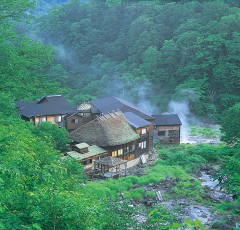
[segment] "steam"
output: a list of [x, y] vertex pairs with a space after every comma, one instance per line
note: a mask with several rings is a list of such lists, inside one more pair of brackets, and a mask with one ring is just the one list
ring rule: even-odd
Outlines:
[[179, 117], [182, 123], [181, 130], [181, 143], [189, 143], [189, 136], [190, 130], [188, 120], [190, 113], [189, 106], [188, 102], [184, 101], [171, 101], [168, 106], [168, 109], [169, 113], [178, 114]]
[[138, 86], [138, 100], [137, 107], [138, 107], [144, 111], [146, 113], [150, 115], [159, 113], [159, 109], [151, 102], [149, 98], [148, 99], [150, 87], [146, 87], [148, 86], [147, 81], [144, 85], [143, 83], [139, 88]]

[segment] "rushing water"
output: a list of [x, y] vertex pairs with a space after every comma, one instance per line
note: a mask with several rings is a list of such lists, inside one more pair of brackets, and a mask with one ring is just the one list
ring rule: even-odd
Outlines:
[[206, 186], [209, 190], [208, 191], [208, 195], [214, 200], [219, 202], [224, 201], [232, 201], [232, 195], [227, 193], [219, 186], [219, 182], [218, 180], [214, 180], [211, 176], [206, 173], [202, 171], [201, 174], [202, 175], [200, 179], [201, 179], [202, 182], [201, 183], [202, 186]]

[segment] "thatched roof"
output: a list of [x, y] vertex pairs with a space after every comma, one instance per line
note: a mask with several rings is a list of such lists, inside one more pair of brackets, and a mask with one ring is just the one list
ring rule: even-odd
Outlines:
[[89, 103], [84, 103], [80, 105], [77, 107], [78, 112], [91, 112], [92, 105]]
[[107, 157], [100, 159], [95, 161], [96, 163], [107, 166], [112, 167], [116, 166], [117, 165], [123, 164], [127, 162], [127, 160], [123, 160], [119, 158]]
[[107, 146], [113, 146], [125, 144], [135, 140], [139, 139], [139, 135], [132, 129], [124, 115], [120, 112], [116, 112], [99, 117], [93, 120], [73, 131], [69, 134], [69, 138], [78, 143], [86, 142], [91, 145], [96, 145], [104, 147]]

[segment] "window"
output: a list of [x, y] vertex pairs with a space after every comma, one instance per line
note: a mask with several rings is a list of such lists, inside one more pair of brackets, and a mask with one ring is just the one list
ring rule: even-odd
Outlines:
[[129, 147], [125, 147], [123, 152], [126, 153], [127, 153], [131, 150], [130, 149]]
[[177, 136], [177, 131], [175, 130], [169, 130], [169, 136], [170, 136], [172, 137]]
[[118, 155], [122, 155], [123, 153], [123, 149], [119, 149], [118, 151]]
[[143, 144], [143, 148], [146, 148], [146, 141], [144, 141]]
[[47, 117], [40, 117], [39, 122], [46, 122], [47, 121]]
[[123, 149], [123, 153], [125, 153], [123, 154], [131, 152], [135, 150], [135, 145], [131, 145], [126, 147]]
[[60, 116], [56, 116], [55, 118], [55, 122], [57, 122], [57, 123], [62, 121], [62, 117]]
[[85, 117], [90, 117], [92, 115], [89, 113], [78, 113], [80, 116]]
[[92, 159], [87, 160], [82, 162], [83, 165], [87, 165], [92, 164]]
[[78, 118], [74, 118], [76, 119], [72, 119], [71, 122], [71, 123], [75, 124], [73, 123], [78, 123], [79, 122]]
[[142, 134], [146, 134], [147, 130], [148, 129], [144, 128], [142, 130]]
[[165, 136], [166, 132], [167, 131], [158, 131], [158, 136]]
[[138, 146], [140, 146], [138, 147], [142, 149], [146, 148], [146, 141], [142, 142], [140, 142]]
[[112, 151], [112, 157], [116, 157], [117, 155], [117, 151]]

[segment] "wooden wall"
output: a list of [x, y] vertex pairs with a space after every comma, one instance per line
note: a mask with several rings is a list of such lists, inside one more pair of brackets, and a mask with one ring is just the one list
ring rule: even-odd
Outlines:
[[[92, 120], [93, 120], [92, 116], [88, 117], [83, 117], [76, 114], [77, 115], [74, 115], [70, 117], [66, 118], [66, 121], [65, 126], [68, 131], [70, 131], [74, 130], [83, 125], [87, 123]], [[73, 118], [74, 119], [78, 119], [78, 123], [72, 123]]]
[[[102, 148], [107, 149], [108, 153], [108, 156], [120, 158], [126, 160], [132, 160], [136, 158], [135, 155], [136, 157], [136, 146], [138, 143], [137, 141], [133, 141], [122, 145], [114, 146], [106, 146]], [[132, 151], [125, 153], [124, 150], [126, 147], [129, 147], [132, 146]], [[123, 150], [123, 154], [119, 155], [118, 154], [118, 150], [122, 150], [121, 149]], [[117, 151], [117, 156], [113, 155], [113, 151], [114, 152]]]
[[[43, 117], [47, 117], [47, 122], [54, 123], [52, 124], [57, 124], [62, 126], [63, 124], [63, 116], [61, 115], [52, 115], [48, 116], [41, 116]], [[32, 119], [34, 123], [35, 127], [40, 121], [41, 117], [36, 117]], [[59, 117], [57, 116], [61, 116], [62, 120], [61, 118], [61, 122], [57, 122], [55, 121], [56, 117]]]
[[[180, 125], [175, 125], [171, 126], [155, 126], [154, 129], [154, 139], [159, 141], [160, 143], [165, 144], [179, 144], [180, 142]], [[165, 132], [165, 134], [164, 135], [160, 134], [160, 135], [158, 134], [163, 132]], [[175, 133], [174, 135], [172, 134]], [[174, 132], [175, 131], [177, 132]]]

